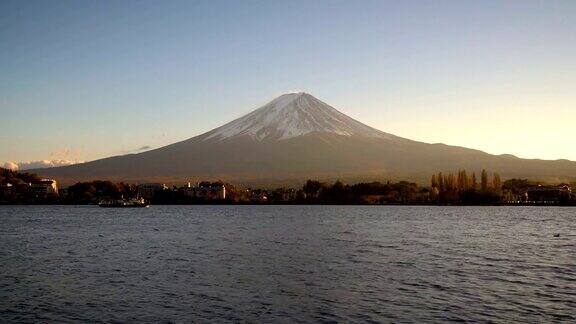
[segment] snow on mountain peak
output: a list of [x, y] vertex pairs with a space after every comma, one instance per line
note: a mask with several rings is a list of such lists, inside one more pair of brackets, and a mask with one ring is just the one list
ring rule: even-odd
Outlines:
[[269, 139], [281, 140], [303, 135], [314, 132], [325, 132], [348, 136], [356, 135], [370, 137], [385, 137], [387, 134], [363, 124], [351, 118], [305, 92], [296, 92], [284, 94], [246, 115], [224, 125], [208, 133], [204, 140], [213, 139], [224, 139], [239, 136], [247, 135], [258, 141]]

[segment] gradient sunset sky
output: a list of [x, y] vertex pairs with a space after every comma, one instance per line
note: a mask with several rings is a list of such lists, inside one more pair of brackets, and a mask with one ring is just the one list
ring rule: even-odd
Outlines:
[[282, 93], [298, 90], [308, 92], [352, 117], [385, 132], [420, 141], [465, 146], [496, 154], [508, 153], [527, 158], [576, 160], [576, 0], [511, 1], [176, 1], [5, 1], [0, 1], [0, 163], [45, 160], [89, 160], [155, 148], [198, 135], [253, 110]]

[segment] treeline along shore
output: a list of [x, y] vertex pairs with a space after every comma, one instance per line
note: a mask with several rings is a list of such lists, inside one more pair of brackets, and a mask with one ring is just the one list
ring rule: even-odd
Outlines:
[[32, 173], [14, 171], [0, 168], [0, 204], [97, 204], [102, 200], [142, 197], [152, 204], [340, 204], [363, 205], [533, 205], [576, 206], [576, 193], [571, 192], [576, 183], [549, 184], [523, 179], [508, 179], [503, 181], [498, 173], [489, 173], [484, 170], [478, 175], [462, 170], [455, 173], [439, 173], [432, 175], [429, 186], [422, 186], [409, 181], [389, 182], [374, 182], [347, 184], [340, 181], [329, 183], [309, 179], [299, 188], [285, 188], [267, 189], [242, 187], [220, 181], [207, 181], [170, 187], [160, 183], [131, 184], [101, 180], [77, 183], [66, 188], [59, 188], [55, 179], [43, 179]]

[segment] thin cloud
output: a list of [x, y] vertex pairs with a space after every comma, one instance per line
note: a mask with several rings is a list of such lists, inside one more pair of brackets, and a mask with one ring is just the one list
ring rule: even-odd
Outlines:
[[120, 151], [120, 154], [132, 154], [148, 150], [152, 149], [152, 147], [148, 145], [144, 145], [136, 149], [132, 149], [128, 150]]
[[80, 159], [80, 158], [82, 151], [79, 149], [71, 147], [66, 147], [59, 150], [50, 153], [49, 158], [49, 160], [76, 160]]

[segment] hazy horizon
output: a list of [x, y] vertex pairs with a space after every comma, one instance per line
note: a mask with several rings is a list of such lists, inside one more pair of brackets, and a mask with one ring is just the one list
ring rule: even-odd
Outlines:
[[511, 154], [524, 158], [576, 160], [576, 154], [571, 145], [572, 129], [576, 116], [576, 3], [572, 1], [499, 1], [465, 2], [454, 1], [362, 2], [210, 2], [173, 1], [168, 3], [140, 2], [58, 2], [25, 3], [5, 0], [0, 5], [0, 106], [5, 123], [0, 142], [0, 164], [10, 161], [30, 166], [44, 159], [53, 162], [86, 161], [156, 148], [199, 135], [254, 110], [278, 95], [297, 90], [311, 94], [353, 118], [382, 131], [418, 141], [462, 146], [496, 154]]

